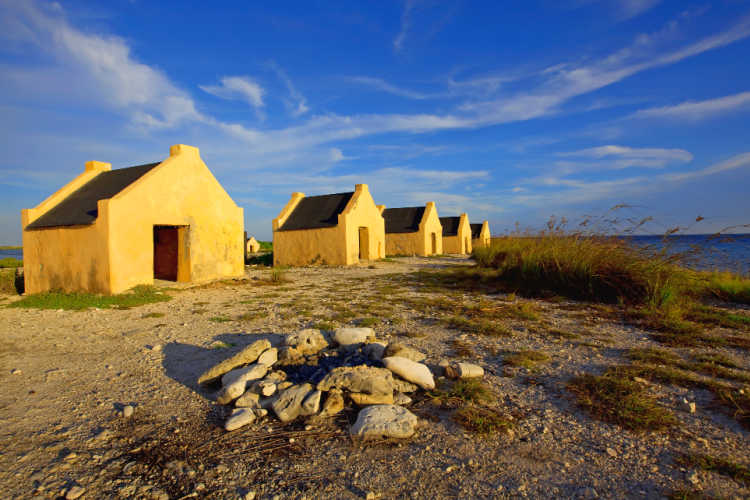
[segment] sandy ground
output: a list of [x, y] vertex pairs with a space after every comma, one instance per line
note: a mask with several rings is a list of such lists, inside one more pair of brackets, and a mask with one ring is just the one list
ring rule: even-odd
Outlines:
[[[409, 304], [409, 299], [424, 297], [411, 272], [471, 263], [465, 260], [404, 258], [360, 268], [308, 268], [287, 270], [288, 284], [267, 286], [268, 269], [247, 269], [247, 280], [168, 292], [175, 297], [171, 301], [123, 310], [53, 311], [0, 308], [0, 490], [5, 498], [55, 498], [76, 484], [86, 489], [84, 498], [240, 498], [252, 491], [260, 498], [367, 498], [503, 498], [507, 497], [658, 498], [680, 489], [701, 490], [710, 496], [750, 498], [748, 486], [716, 473], [682, 468], [673, 461], [676, 453], [690, 450], [748, 461], [749, 433], [712, 405], [706, 391], [657, 386], [650, 388], [664, 405], [673, 409], [681, 424], [669, 432], [639, 434], [591, 419], [576, 407], [564, 385], [576, 373], [599, 373], [608, 365], [622, 363], [625, 348], [655, 346], [648, 334], [578, 303], [530, 301], [543, 312], [545, 328], [529, 328], [528, 321], [510, 320], [513, 337], [490, 337], [448, 329], [429, 314]], [[284, 335], [337, 316], [340, 324], [354, 324], [363, 317], [381, 318], [374, 327], [379, 339], [400, 341], [426, 352], [428, 365], [455, 358], [451, 341], [459, 336], [474, 349], [470, 360], [484, 366], [499, 406], [518, 420], [513, 433], [476, 437], [454, 423], [451, 410], [437, 408], [423, 395], [409, 408], [423, 419], [417, 435], [408, 441], [359, 444], [348, 438], [348, 428], [357, 416], [353, 409], [323, 423], [296, 422], [285, 427], [273, 419], [227, 434], [219, 427], [227, 410], [213, 402], [214, 392], [195, 383], [201, 371], [262, 336], [276, 342]], [[535, 349], [552, 357], [535, 371], [504, 367], [504, 351]], [[578, 339], [567, 339], [545, 333], [552, 326], [580, 334]], [[695, 415], [680, 409], [683, 396], [698, 403]], [[117, 413], [127, 404], [135, 406], [135, 416], [126, 420]], [[750, 370], [747, 350], [729, 352]], [[490, 301], [509, 300], [501, 294], [483, 297]]]

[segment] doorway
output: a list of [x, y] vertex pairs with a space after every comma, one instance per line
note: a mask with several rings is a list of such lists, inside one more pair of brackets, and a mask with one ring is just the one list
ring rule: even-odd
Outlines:
[[431, 236], [431, 255], [433, 255], [437, 254], [437, 242], [436, 233], [432, 231]]
[[469, 240], [468, 238], [464, 238], [464, 248], [462, 253], [466, 254], [469, 253]]
[[366, 227], [359, 227], [359, 260], [370, 260], [369, 243], [369, 229]]
[[173, 281], [185, 281], [186, 266], [182, 263], [186, 261], [186, 252], [183, 248], [187, 232], [187, 226], [153, 226], [153, 248], [154, 278], [157, 279]]

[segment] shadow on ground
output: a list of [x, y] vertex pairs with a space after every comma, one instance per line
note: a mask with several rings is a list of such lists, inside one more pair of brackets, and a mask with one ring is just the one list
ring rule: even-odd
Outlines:
[[[178, 382], [204, 397], [208, 397], [219, 387], [213, 386], [199, 386], [197, 380], [201, 373], [221, 361], [230, 357], [257, 340], [268, 339], [274, 347], [280, 345], [283, 339], [282, 335], [270, 333], [251, 334], [243, 333], [224, 333], [216, 336], [203, 346], [174, 342], [166, 344], [163, 349], [164, 354], [162, 364], [167, 376]], [[211, 345], [222, 345], [227, 347], [211, 347]]]

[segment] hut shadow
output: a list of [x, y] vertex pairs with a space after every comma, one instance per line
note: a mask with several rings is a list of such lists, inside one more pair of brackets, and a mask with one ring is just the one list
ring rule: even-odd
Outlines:
[[203, 345], [195, 345], [177, 342], [172, 342], [164, 345], [162, 365], [167, 376], [204, 397], [210, 397], [219, 388], [217, 384], [201, 386], [197, 382], [198, 376], [212, 366], [232, 356], [247, 346], [260, 339], [267, 339], [275, 348], [283, 344], [283, 335], [271, 333], [249, 334], [241, 333], [225, 333], [217, 335]]

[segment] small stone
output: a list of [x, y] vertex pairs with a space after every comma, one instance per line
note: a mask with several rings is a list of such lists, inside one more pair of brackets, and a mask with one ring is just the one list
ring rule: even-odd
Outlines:
[[475, 364], [459, 362], [451, 364], [445, 367], [445, 375], [450, 378], [457, 379], [479, 378], [484, 376], [484, 369], [480, 366]]
[[158, 352], [162, 350], [163, 346], [160, 344], [156, 344], [152, 346], [151, 345], [151, 350], [155, 352]]
[[256, 497], [256, 493], [253, 491], [247, 491], [242, 498], [244, 500], [254, 500]]
[[363, 344], [367, 343], [369, 339], [373, 339], [375, 336], [373, 328], [339, 328], [334, 331], [333, 340], [340, 346], [348, 350], [356, 348]]
[[15, 368], [10, 371], [10, 373], [13, 375], [21, 375], [22, 373], [21, 369]]
[[645, 385], [650, 385], [649, 381], [643, 378], [635, 376], [633, 379], [636, 382]]
[[425, 354], [415, 349], [400, 343], [392, 343], [387, 346], [384, 353], [384, 357], [391, 357], [396, 356], [409, 359], [415, 362], [420, 362], [427, 358]]
[[328, 346], [328, 342], [318, 329], [306, 329], [290, 335], [285, 338], [285, 345], [294, 349], [294, 351], [300, 355], [307, 355], [316, 354]]
[[246, 391], [242, 396], [235, 401], [235, 407], [240, 407], [259, 408], [260, 406], [259, 401], [260, 395], [254, 392], [250, 391]]
[[240, 366], [255, 362], [264, 351], [271, 348], [270, 342], [265, 339], [261, 339], [246, 347], [233, 356], [221, 362], [207, 370], [198, 378], [198, 383], [201, 384], [217, 379], [226, 373]]
[[134, 411], [134, 407], [130, 405], [126, 405], [123, 409], [122, 412], [122, 416], [125, 418], [129, 418], [133, 416]]
[[364, 440], [372, 439], [391, 438], [406, 438], [411, 437], [414, 433], [418, 420], [416, 416], [404, 408], [394, 405], [373, 405], [365, 408], [360, 411], [356, 421], [350, 431], [352, 436], [358, 437]]
[[330, 416], [338, 413], [342, 411], [344, 407], [344, 401], [343, 396], [341, 391], [337, 389], [333, 389], [327, 393], [328, 395], [323, 405], [321, 414], [326, 416]]
[[692, 414], [696, 413], [696, 408], [697, 410], [696, 404], [695, 402], [691, 402], [686, 399], [683, 398], [682, 403], [683, 410], [687, 412], [688, 413]]
[[278, 348], [272, 348], [263, 352], [258, 359], [256, 363], [262, 364], [268, 367], [272, 366], [274, 364], [278, 361]]
[[393, 386], [394, 390], [403, 393], [411, 393], [417, 391], [418, 387], [417, 385], [406, 381], [397, 377], [393, 377]]
[[431, 390], [435, 388], [435, 384], [433, 376], [429, 369], [426, 365], [404, 358], [395, 356], [393, 357], [386, 357], [382, 359], [384, 366], [397, 375], [408, 381], [416, 384], [426, 390]]
[[379, 495], [372, 491], [368, 491], [365, 495], [365, 499], [368, 500], [375, 500], [379, 498]]
[[687, 479], [690, 483], [694, 485], [698, 485], [700, 483], [700, 479], [698, 475], [697, 471], [693, 471], [692, 473], [688, 475]]
[[317, 414], [320, 410], [320, 403], [321, 399], [322, 391], [318, 390], [313, 390], [307, 395], [302, 404], [300, 415], [307, 416]]
[[617, 452], [613, 449], [609, 447], [607, 447], [605, 451], [610, 457], [615, 458], [617, 457]]
[[65, 497], [66, 500], [74, 500], [79, 498], [85, 493], [86, 489], [78, 485], [74, 485], [66, 492]]
[[393, 403], [400, 406], [404, 406], [408, 405], [412, 403], [412, 399], [408, 396], [402, 393], [396, 393], [393, 398]]
[[282, 422], [288, 422], [298, 417], [302, 411], [302, 404], [305, 399], [312, 389], [311, 384], [305, 383], [303, 384], [290, 387], [283, 392], [279, 394], [277, 399], [272, 403], [271, 407]]
[[224, 426], [226, 431], [232, 431], [238, 429], [255, 421], [256, 416], [252, 408], [236, 408], [230, 415], [226, 421]]

